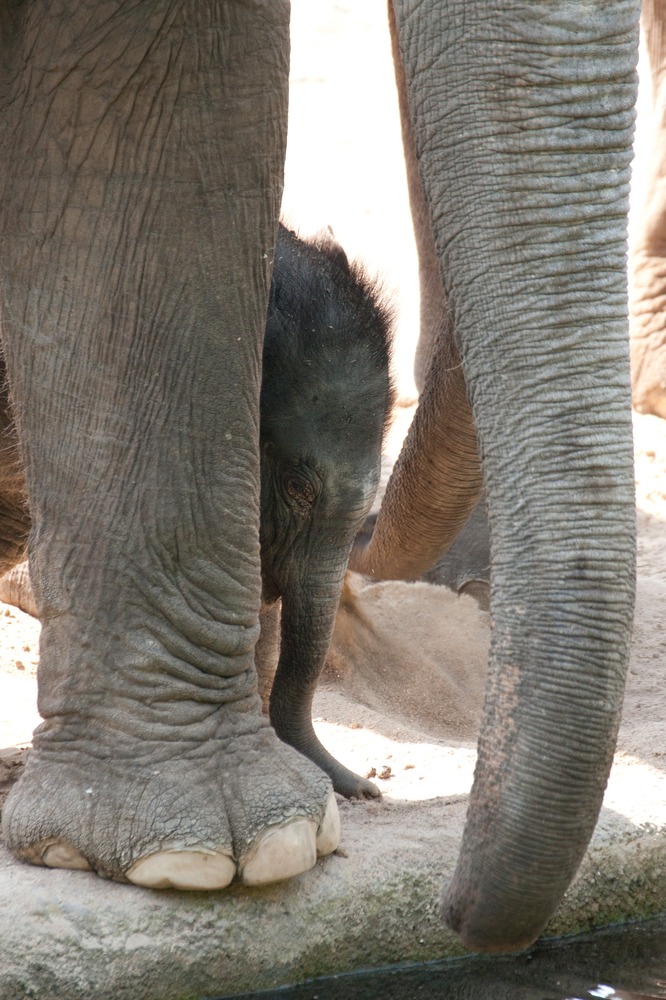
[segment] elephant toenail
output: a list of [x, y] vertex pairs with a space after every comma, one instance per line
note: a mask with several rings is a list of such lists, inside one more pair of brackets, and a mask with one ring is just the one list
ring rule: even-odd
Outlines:
[[281, 881], [295, 876], [312, 868], [316, 862], [317, 855], [316, 844], [316, 827], [313, 820], [302, 818], [290, 820], [283, 825], [268, 829], [258, 840], [253, 854], [244, 867], [241, 874], [241, 881], [248, 886], [257, 886]]
[[325, 814], [318, 831], [316, 841], [317, 856], [322, 857], [331, 853], [337, 848], [340, 840], [340, 822], [339, 813], [334, 793], [331, 792], [328, 799]]
[[232, 881], [236, 874], [236, 865], [232, 858], [224, 853], [202, 850], [184, 851], [163, 851], [140, 860], [127, 871], [126, 876], [133, 884], [146, 888], [161, 889], [174, 889], [196, 891], [207, 891], [225, 888]]
[[83, 854], [71, 845], [65, 842], [57, 841], [46, 847], [41, 853], [41, 860], [43, 864], [51, 868], [58, 868], [88, 871], [92, 870], [91, 866]]

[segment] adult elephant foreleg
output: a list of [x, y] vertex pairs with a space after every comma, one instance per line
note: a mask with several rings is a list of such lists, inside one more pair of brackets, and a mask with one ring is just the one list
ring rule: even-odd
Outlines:
[[666, 104], [666, 4], [661, 0], [643, 0], [642, 23], [650, 61], [653, 95], [653, 114], [648, 178], [643, 203], [640, 212], [640, 231], [631, 255], [631, 362], [634, 405], [638, 411], [666, 418]]
[[253, 661], [260, 601], [258, 424], [261, 347], [281, 188], [286, 125], [288, 7], [287, 3], [96, 3], [21, 5], [16, 17], [2, 9], [1, 193], [3, 244], [0, 277], [3, 339], [33, 518], [30, 572], [42, 623], [39, 705], [43, 718], [24, 774], [2, 810], [5, 841], [21, 858], [50, 866], [93, 869], [105, 876], [155, 887], [219, 888], [237, 877], [252, 885], [301, 873], [336, 844], [336, 813], [329, 781], [318, 769], [278, 741], [262, 713]]
[[[488, 691], [462, 852], [444, 903], [447, 918], [469, 947], [504, 951], [528, 945], [541, 932], [577, 869], [596, 821], [611, 763], [619, 719], [632, 618], [634, 574], [634, 507], [628, 363], [626, 280], [626, 213], [634, 113], [638, 10], [633, 2], [574, 5], [568, 3], [394, 2], [420, 171], [476, 424], [488, 501], [492, 559], [492, 641]], [[399, 525], [405, 511], [391, 508], [384, 513]]]

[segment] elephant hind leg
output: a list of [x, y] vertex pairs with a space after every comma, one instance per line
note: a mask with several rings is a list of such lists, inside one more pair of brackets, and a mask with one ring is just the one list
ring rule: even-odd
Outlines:
[[649, 56], [653, 96], [653, 119], [651, 123], [651, 145], [645, 193], [640, 216], [640, 232], [632, 252], [630, 290], [631, 356], [633, 406], [640, 412], [666, 418], [666, 116], [663, 111], [666, 92], [666, 9], [660, 0], [644, 0], [642, 8], [642, 26]]
[[26, 487], [18, 445], [18, 441], [9, 398], [9, 390], [4, 362], [4, 359], [0, 353], [0, 575], [7, 572], [25, 557], [30, 526], [30, 516], [27, 504]]
[[9, 604], [34, 617], [39, 617], [30, 581], [29, 566], [27, 560], [15, 566], [0, 578], [0, 601]]
[[[637, 254], [634, 260], [631, 317], [631, 354], [633, 405], [640, 412], [666, 418], [666, 257]], [[666, 210], [663, 218], [666, 226]]]

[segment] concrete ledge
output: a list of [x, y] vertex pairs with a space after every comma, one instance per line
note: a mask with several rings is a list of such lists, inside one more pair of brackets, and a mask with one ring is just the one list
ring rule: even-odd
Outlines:
[[[459, 955], [463, 949], [439, 919], [438, 902], [442, 882], [451, 874], [464, 819], [465, 796], [455, 795], [411, 801], [386, 796], [380, 804], [340, 804], [344, 834], [340, 852], [295, 881], [261, 890], [234, 889], [215, 894], [156, 892], [106, 882], [88, 874], [38, 869], [15, 862], [3, 848], [0, 852], [0, 993], [2, 1000], [123, 1000], [190, 1000], [282, 985], [322, 974]], [[592, 844], [578, 876], [546, 933], [566, 934], [666, 910], [666, 825], [640, 824], [606, 806]], [[608, 795], [610, 801], [636, 765], [619, 759]], [[465, 765], [466, 749], [449, 752], [450, 769]], [[653, 794], [664, 778], [653, 774]]]

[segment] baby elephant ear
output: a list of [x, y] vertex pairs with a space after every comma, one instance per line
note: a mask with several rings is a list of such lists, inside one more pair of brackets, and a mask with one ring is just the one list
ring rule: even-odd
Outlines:
[[344, 250], [335, 237], [332, 227], [329, 225], [317, 232], [314, 236], [312, 241], [316, 248], [337, 268], [345, 273], [350, 274], [350, 266], [348, 258]]

